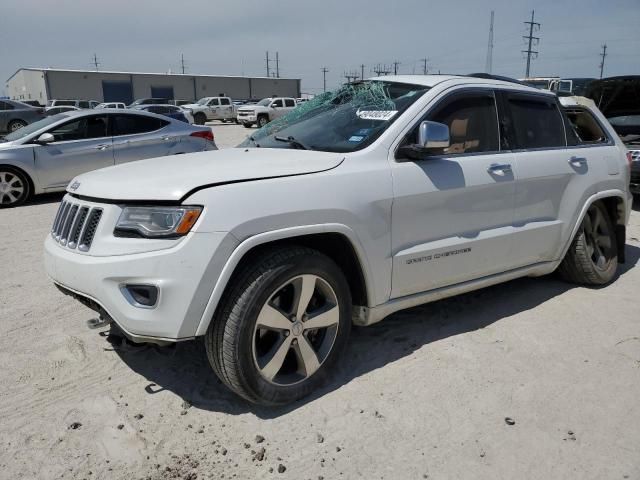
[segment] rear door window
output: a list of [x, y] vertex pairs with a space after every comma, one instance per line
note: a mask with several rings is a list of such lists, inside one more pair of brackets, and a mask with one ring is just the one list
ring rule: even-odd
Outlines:
[[137, 115], [132, 114], [128, 115], [114, 115], [113, 128], [114, 136], [130, 135], [150, 132], [158, 130], [169, 123], [163, 120], [142, 115]]
[[0, 110], [4, 110], [4, 111], [8, 110], [12, 110], [14, 109], [13, 105], [10, 104], [6, 102], [0, 101]]
[[221, 98], [220, 100], [220, 104], [223, 105], [230, 105], [231, 103], [229, 99], [227, 98]]
[[511, 127], [515, 142], [515, 149], [535, 149], [561, 147], [566, 146], [565, 131], [562, 116], [554, 99], [543, 98], [531, 95], [508, 94], [507, 102], [511, 115]]
[[295, 101], [292, 99], [286, 99], [285, 102], [285, 106], [288, 107], [295, 107]]

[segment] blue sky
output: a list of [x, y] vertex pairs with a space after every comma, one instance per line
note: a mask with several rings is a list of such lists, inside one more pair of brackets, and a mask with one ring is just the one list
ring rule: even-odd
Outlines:
[[538, 57], [532, 64], [532, 75], [574, 77], [597, 76], [602, 43], [609, 45], [604, 76], [640, 74], [640, 0], [524, 1], [450, 0], [446, 1], [414, 0], [367, 1], [363, 0], [264, 0], [259, 2], [243, 0], [102, 0], [23, 0], [17, 2], [1, 1], [0, 12], [0, 77], [4, 81], [21, 66], [35, 66], [89, 69], [95, 52], [103, 70], [179, 72], [181, 53], [186, 57], [187, 73], [265, 75], [265, 51], [279, 52], [281, 76], [302, 78], [302, 91], [314, 93], [322, 89], [322, 67], [327, 66], [327, 87], [333, 87], [344, 81], [343, 73], [359, 69], [365, 63], [365, 76], [371, 76], [374, 65], [399, 61], [399, 73], [421, 73], [421, 59], [426, 57], [431, 72], [467, 73], [485, 70], [490, 11], [495, 10], [493, 73], [516, 77], [524, 76], [525, 62], [521, 50], [526, 48], [522, 35], [527, 33], [524, 23], [533, 8], [540, 23]]

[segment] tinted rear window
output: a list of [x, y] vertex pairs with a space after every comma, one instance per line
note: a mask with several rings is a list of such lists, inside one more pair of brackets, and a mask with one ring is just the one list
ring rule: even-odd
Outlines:
[[555, 102], [529, 97], [511, 96], [508, 100], [513, 120], [513, 130], [516, 142], [516, 148], [523, 149], [549, 148], [566, 146], [565, 134], [562, 117]]
[[155, 131], [170, 123], [160, 119], [139, 115], [116, 115], [114, 119], [114, 135], [124, 135], [137, 134]]

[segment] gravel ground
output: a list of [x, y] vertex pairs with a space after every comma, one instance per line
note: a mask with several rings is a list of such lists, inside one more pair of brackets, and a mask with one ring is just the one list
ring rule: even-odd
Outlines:
[[[265, 409], [251, 406], [226, 390], [209, 369], [201, 343], [191, 342], [168, 348], [109, 344], [100, 332], [84, 327], [94, 313], [57, 291], [46, 277], [42, 264], [42, 246], [61, 195], [47, 195], [24, 207], [0, 211], [0, 467], [0, 478], [157, 479], [281, 478], [286, 479], [457, 479], [640, 479], [640, 318], [637, 301], [640, 282], [640, 205], [633, 212], [626, 245], [628, 261], [613, 284], [601, 289], [578, 288], [553, 278], [523, 279], [396, 314], [373, 327], [355, 329], [343, 365], [330, 385], [304, 401], [285, 408]], [[219, 147], [236, 145], [249, 131], [234, 125], [213, 125]]]

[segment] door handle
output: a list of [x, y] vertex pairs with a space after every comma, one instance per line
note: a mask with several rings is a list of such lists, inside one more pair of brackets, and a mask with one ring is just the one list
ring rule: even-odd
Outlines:
[[569, 164], [575, 167], [583, 167], [587, 165], [587, 159], [583, 157], [579, 157], [573, 156], [568, 160]]
[[173, 137], [167, 136], [163, 136], [162, 139], [164, 141], [174, 140], [173, 139]]
[[95, 149], [103, 151], [110, 147], [112, 145], [106, 144], [102, 144], [97, 146], [96, 145]]
[[512, 168], [510, 164], [491, 164], [487, 169], [487, 170], [490, 174], [494, 174], [502, 176], [512, 172]]

